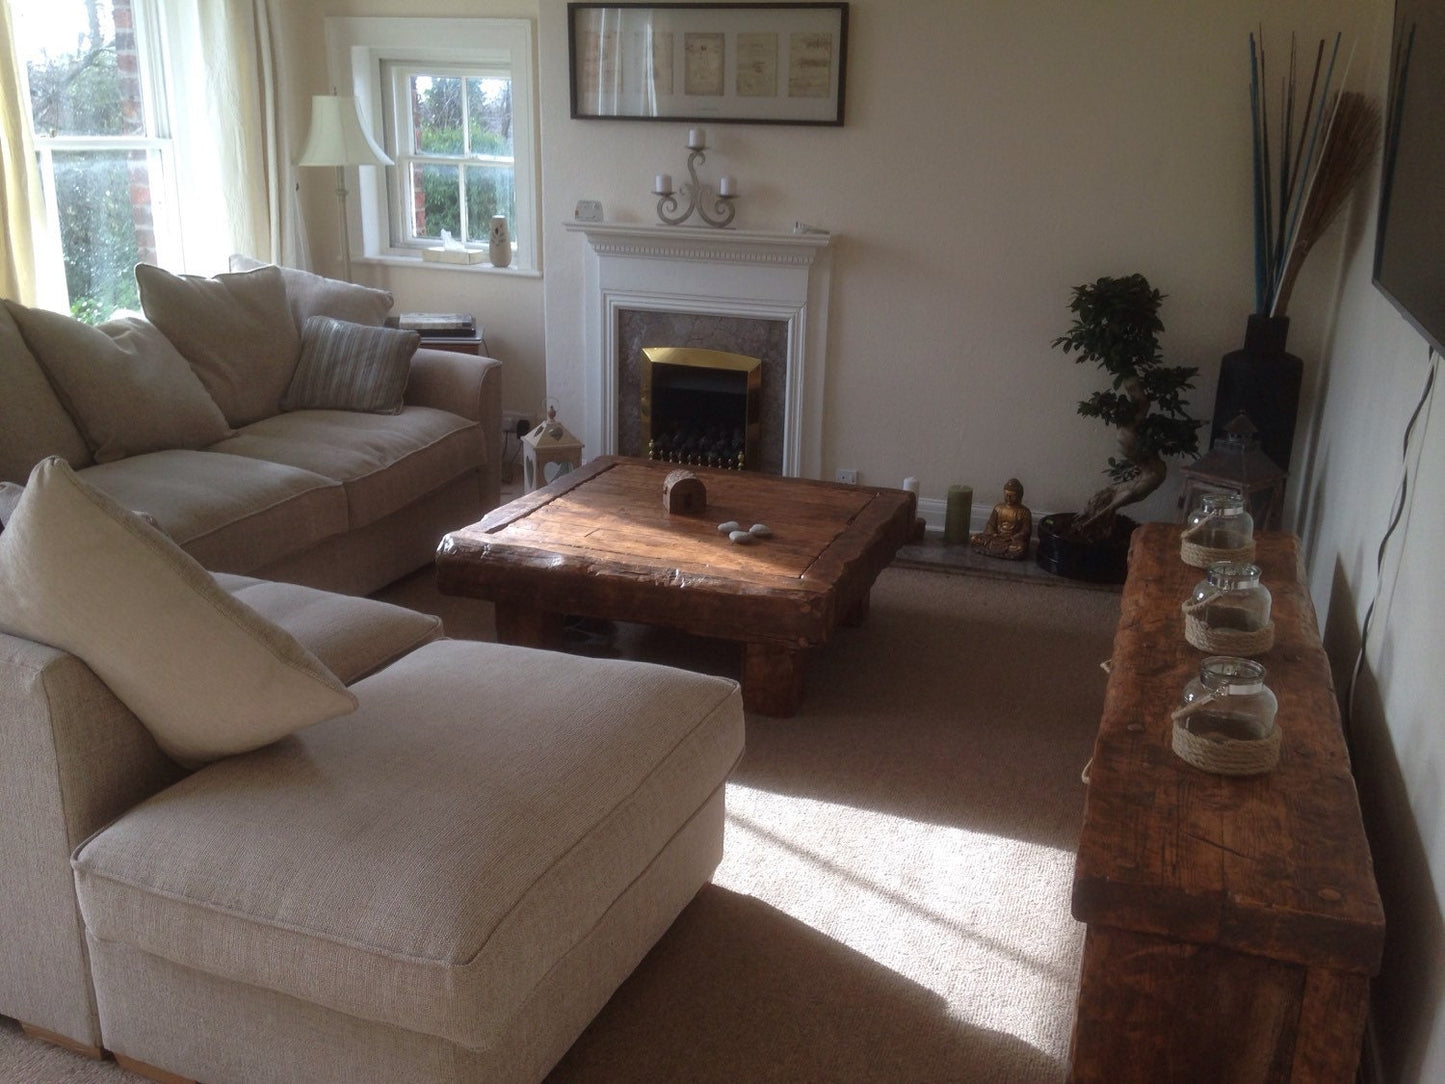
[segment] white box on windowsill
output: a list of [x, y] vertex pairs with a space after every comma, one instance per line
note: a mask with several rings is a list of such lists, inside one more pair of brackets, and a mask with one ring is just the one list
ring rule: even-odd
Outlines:
[[488, 256], [488, 250], [484, 248], [450, 248], [439, 246], [422, 250], [423, 261], [449, 264], [470, 265], [484, 262]]

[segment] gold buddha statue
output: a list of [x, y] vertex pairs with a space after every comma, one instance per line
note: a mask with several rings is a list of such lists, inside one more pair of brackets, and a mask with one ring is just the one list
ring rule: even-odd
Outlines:
[[1012, 477], [1004, 486], [1004, 501], [994, 506], [983, 530], [970, 536], [970, 547], [988, 556], [1016, 560], [1023, 560], [1027, 555], [1032, 526], [1032, 516], [1030, 510], [1022, 504], [1023, 488], [1018, 479]]

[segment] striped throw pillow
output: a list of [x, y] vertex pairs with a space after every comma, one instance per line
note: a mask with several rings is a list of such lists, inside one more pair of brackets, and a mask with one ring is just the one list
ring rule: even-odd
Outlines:
[[331, 409], [374, 413], [395, 414], [401, 411], [411, 360], [421, 340], [416, 332], [350, 323], [325, 316], [312, 316], [306, 320], [302, 333], [301, 354], [289, 386], [280, 403], [280, 410]]

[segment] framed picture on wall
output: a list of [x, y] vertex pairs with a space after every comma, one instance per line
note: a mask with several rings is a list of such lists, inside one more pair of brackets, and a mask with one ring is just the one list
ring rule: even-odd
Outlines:
[[568, 8], [571, 114], [576, 119], [615, 119], [830, 125], [843, 125], [848, 12], [848, 3], [648, 4], [569, 3]]

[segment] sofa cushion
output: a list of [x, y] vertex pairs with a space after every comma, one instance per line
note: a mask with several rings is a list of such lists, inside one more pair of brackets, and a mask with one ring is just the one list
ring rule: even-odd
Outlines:
[[96, 462], [107, 462], [143, 452], [168, 448], [201, 448], [232, 435], [225, 418], [181, 354], [153, 324], [136, 317], [124, 317], [93, 327], [58, 313], [25, 307], [8, 300], [4, 302], [63, 403], [90, 446]]
[[[322, 315], [353, 323], [371, 326], [381, 326], [394, 303], [392, 292], [333, 279], [295, 268], [281, 267], [280, 271], [290, 309], [299, 335], [310, 317]], [[233, 254], [228, 261], [231, 272], [244, 272], [271, 265], [245, 255]]]
[[26, 343], [7, 306], [0, 304], [0, 480], [23, 484], [35, 464], [48, 455], [58, 455], [76, 468], [91, 463], [90, 451], [80, 432], [53, 391], [43, 370]]
[[407, 505], [487, 460], [480, 427], [452, 413], [423, 407], [407, 407], [394, 416], [335, 411], [304, 411], [278, 415], [245, 427], [236, 436], [213, 446], [213, 451], [288, 465], [344, 483], [351, 529], [365, 526]]
[[347, 494], [338, 481], [280, 463], [207, 451], [167, 450], [91, 467], [81, 472], [81, 478], [131, 509], [153, 515], [167, 534], [201, 564], [212, 571], [249, 573], [347, 530]]
[[300, 359], [280, 404], [280, 410], [329, 409], [391, 414], [401, 411], [411, 360], [421, 340], [417, 332], [347, 323], [324, 315], [308, 318], [302, 334]]
[[558, 960], [582, 940], [666, 844], [719, 789], [743, 750], [743, 716], [735, 682], [640, 663], [600, 660], [478, 642], [442, 641], [427, 645], [353, 687], [361, 706], [351, 717], [310, 728], [272, 747], [210, 766], [127, 813], [80, 848], [73, 860], [82, 912], [92, 937], [128, 944], [186, 967], [483, 1050], [494, 1044], [512, 1015]]
[[381, 601], [317, 590], [309, 587], [217, 572], [216, 583], [262, 616], [291, 634], [345, 684], [349, 685], [443, 635], [441, 619]]
[[259, 747], [298, 729], [354, 709], [356, 700], [326, 668], [293, 637], [223, 591], [207, 573], [163, 534], [80, 480], [63, 460], [51, 457], [37, 466], [0, 541], [0, 630], [63, 649], [81, 658], [135, 714], [165, 752], [181, 764], [194, 765]]
[[212, 278], [173, 274], [152, 265], [137, 264], [135, 274], [145, 314], [186, 358], [231, 425], [237, 427], [276, 413], [299, 355], [299, 338], [288, 307], [280, 269], [271, 265], [244, 273], [222, 274]]

